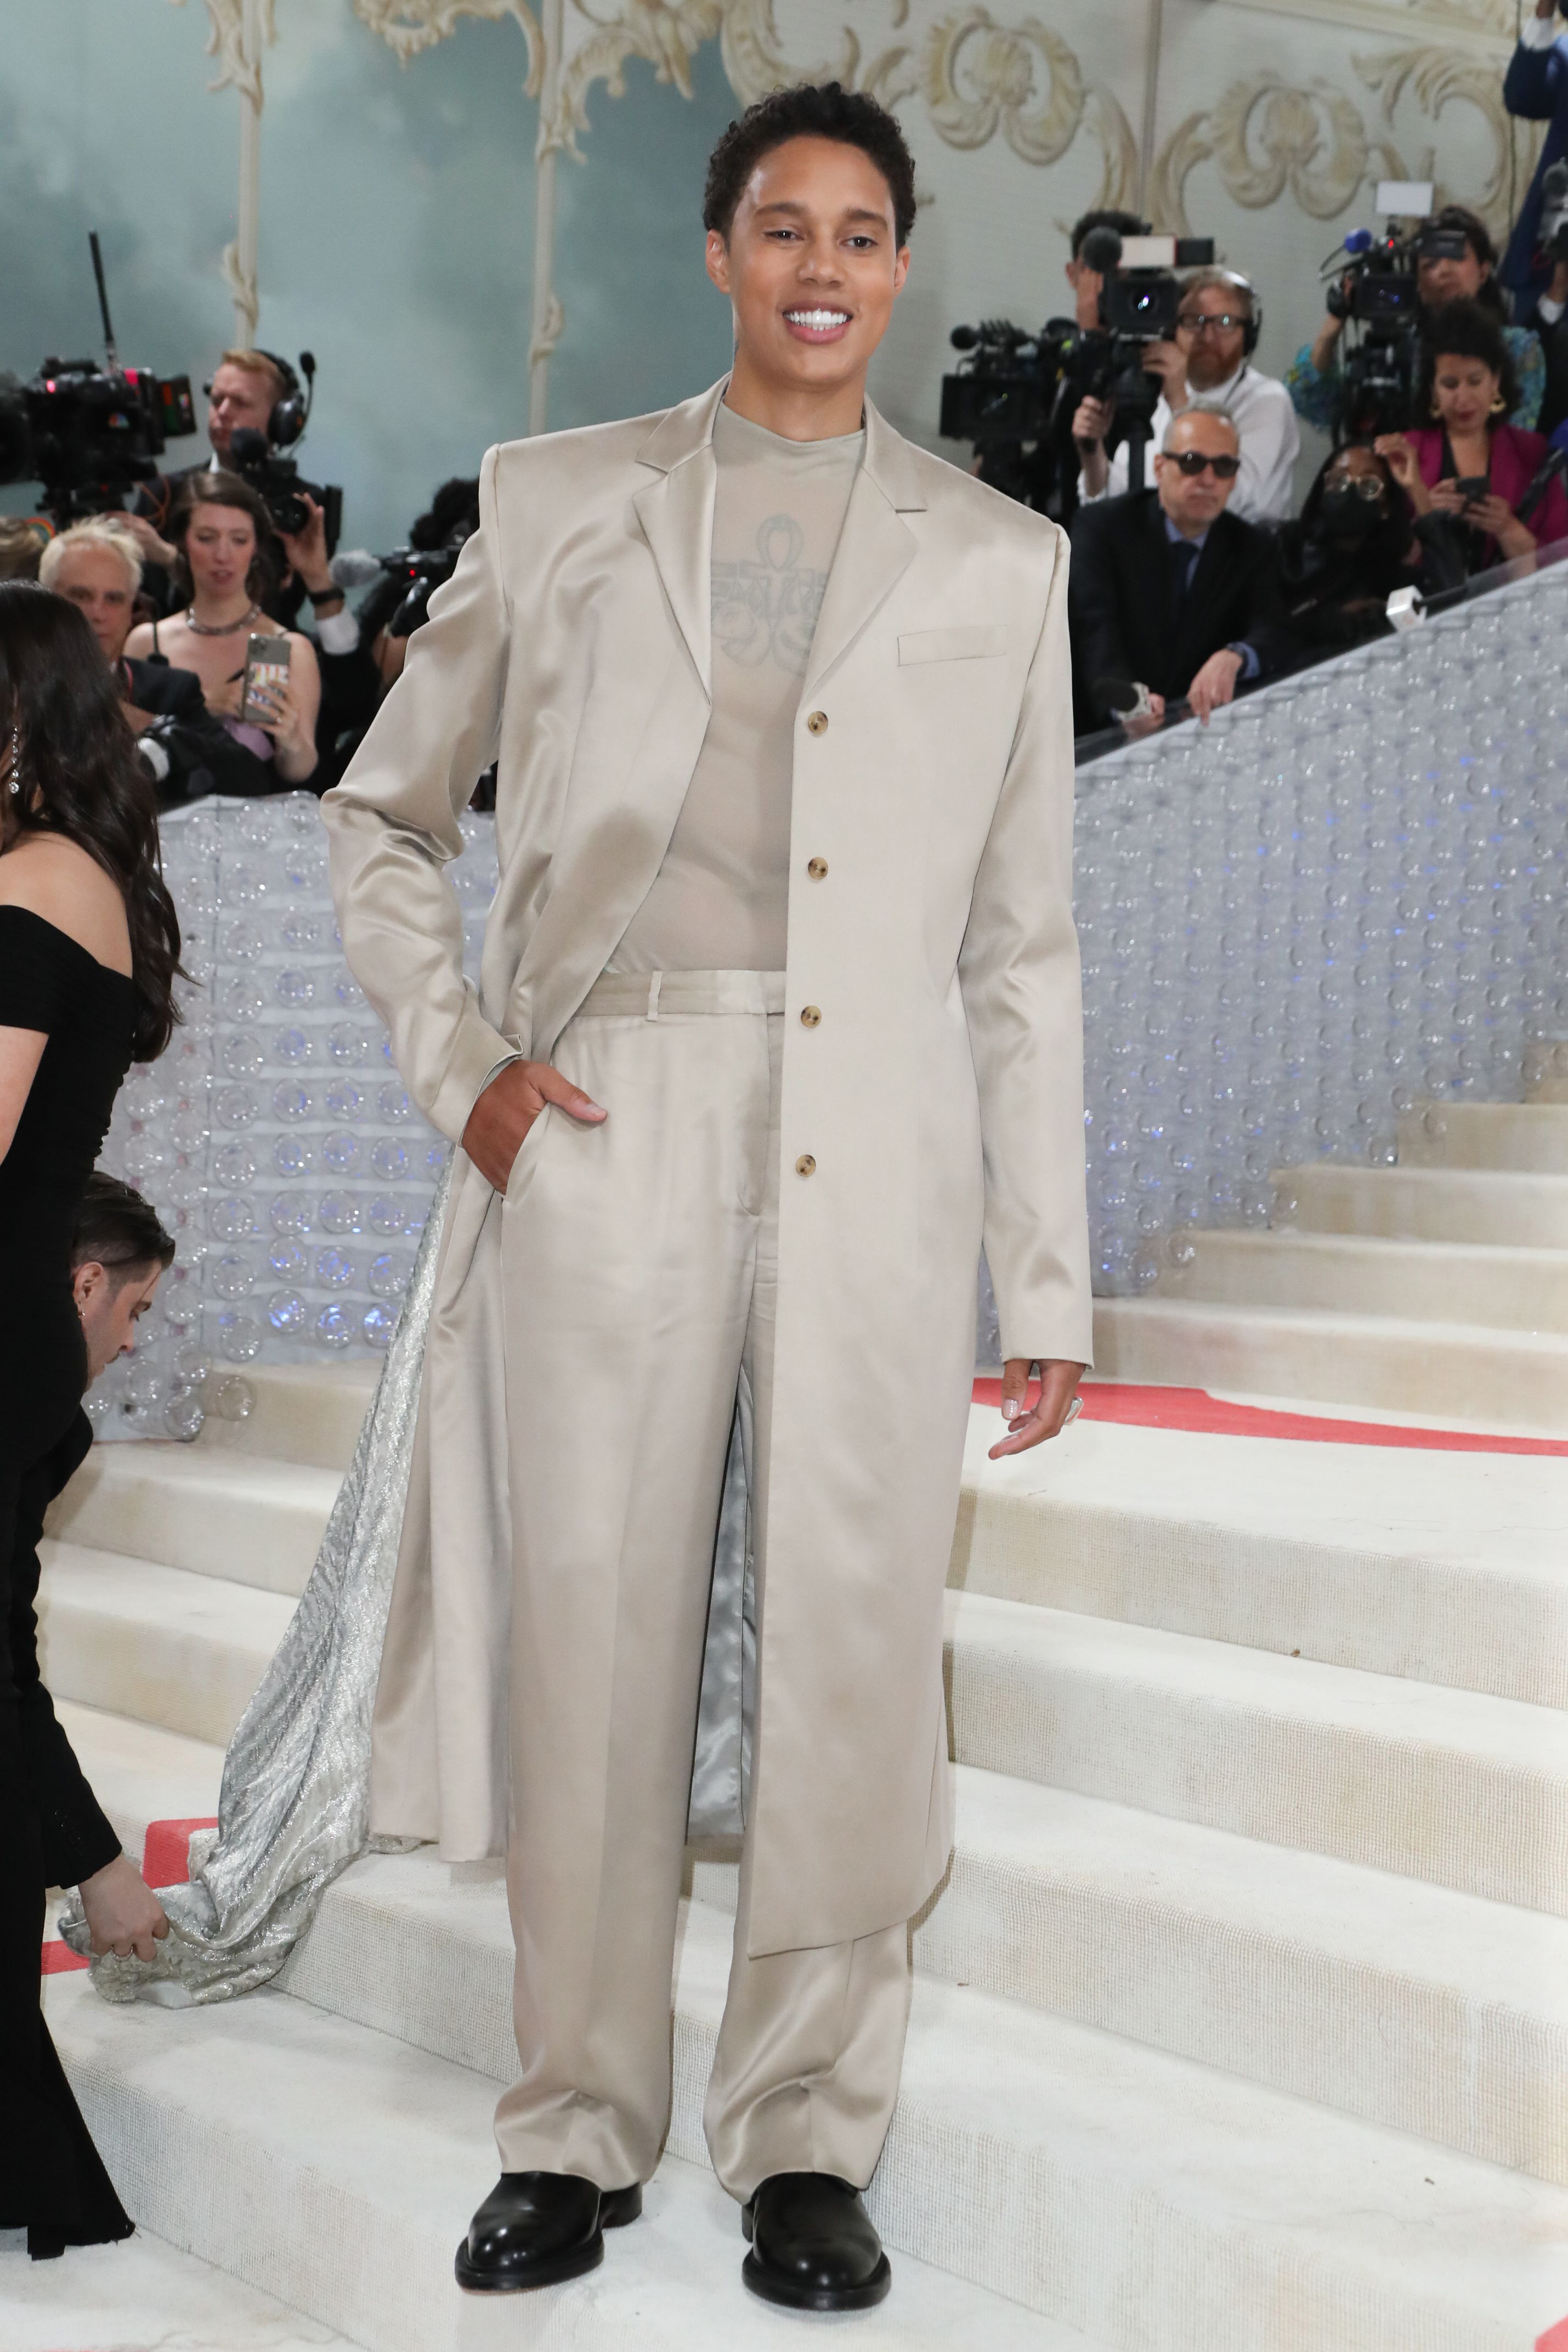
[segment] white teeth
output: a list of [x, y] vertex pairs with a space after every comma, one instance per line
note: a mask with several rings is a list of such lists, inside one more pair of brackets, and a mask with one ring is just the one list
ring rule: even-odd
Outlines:
[[849, 314], [838, 310], [815, 309], [788, 311], [785, 315], [789, 321], [813, 330], [824, 330], [848, 323]]

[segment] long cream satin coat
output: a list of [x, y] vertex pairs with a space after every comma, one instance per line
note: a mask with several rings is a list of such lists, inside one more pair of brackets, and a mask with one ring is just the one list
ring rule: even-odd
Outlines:
[[[1090, 1360], [1079, 972], [1071, 908], [1072, 773], [1064, 537], [1053, 525], [902, 440], [868, 404], [866, 448], [825, 595], [799, 709], [793, 782], [773, 1467], [751, 1788], [754, 1953], [847, 1940], [910, 1916], [946, 1868], [951, 1825], [942, 1675], [942, 1607], [973, 1367], [975, 1272], [983, 1233], [1007, 1354]], [[493, 448], [481, 472], [481, 520], [344, 782], [323, 801], [343, 943], [419, 1107], [455, 1140], [489, 1072], [512, 1051], [547, 1059], [657, 873], [710, 715], [711, 431], [723, 384], [662, 415]], [[500, 1202], [458, 1150], [426, 1356], [421, 1425], [376, 1718], [375, 1827], [438, 1838], [454, 1860], [503, 1850], [508, 1802], [506, 1719], [510, 1570], [499, 1295]], [[445, 873], [475, 780], [496, 759], [498, 877], [477, 993], [462, 977], [460, 908]]]

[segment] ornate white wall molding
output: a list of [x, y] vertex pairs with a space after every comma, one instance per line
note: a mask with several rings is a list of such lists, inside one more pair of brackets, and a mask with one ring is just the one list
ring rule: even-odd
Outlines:
[[[1506, 234], [1513, 125], [1502, 104], [1500, 78], [1491, 60], [1458, 48], [1411, 47], [1352, 59], [1356, 75], [1381, 100], [1380, 117], [1369, 129], [1356, 99], [1321, 77], [1295, 86], [1270, 69], [1228, 85], [1212, 107], [1188, 115], [1161, 148], [1150, 189], [1151, 215], [1165, 230], [1190, 234], [1185, 184], [1197, 166], [1213, 160], [1230, 199], [1249, 210], [1270, 206], [1288, 192], [1297, 205], [1314, 218], [1330, 220], [1342, 214], [1362, 185], [1380, 178], [1433, 178], [1438, 202], [1460, 198], [1484, 217], [1496, 236]], [[1455, 100], [1475, 106], [1490, 135], [1492, 163], [1480, 190], [1446, 187], [1430, 140], [1415, 148], [1396, 136], [1396, 110], [1409, 97], [1430, 127]]]
[[214, 91], [235, 88], [240, 106], [236, 236], [224, 249], [219, 266], [235, 305], [235, 341], [241, 347], [256, 342], [259, 320], [258, 267], [260, 123], [264, 102], [262, 69], [263, 48], [277, 40], [275, 0], [204, 0], [211, 26], [205, 51], [218, 60], [218, 72], [208, 87]]
[[382, 37], [403, 63], [450, 37], [464, 17], [497, 22], [509, 17], [518, 24], [527, 44], [528, 60], [525, 92], [531, 98], [538, 98], [544, 72], [544, 39], [540, 24], [528, 0], [352, 0], [355, 14], [367, 27]]
[[[1301, 268], [1304, 224], [1338, 220], [1378, 176], [1435, 178], [1442, 195], [1472, 204], [1499, 233], [1532, 166], [1541, 133], [1507, 117], [1500, 90], [1516, 0], [1218, 0], [1185, 24], [1179, 56], [1162, 47], [1161, 0], [1124, 0], [1114, 26], [1087, 0], [1064, 0], [1048, 14], [1023, 0], [350, 0], [356, 18], [406, 65], [474, 20], [517, 25], [526, 47], [522, 91], [539, 105], [528, 351], [530, 429], [544, 429], [550, 360], [566, 321], [554, 278], [555, 177], [561, 154], [582, 163], [594, 90], [622, 99], [633, 61], [689, 100], [697, 52], [714, 41], [739, 104], [792, 80], [833, 78], [921, 116], [954, 159], [992, 149], [983, 203], [994, 206], [1002, 149], [1030, 172], [1060, 171], [1074, 213], [1084, 204], [1136, 205], [1167, 230], [1186, 231], [1192, 173], [1212, 165], [1225, 197], [1249, 214], [1280, 208], [1261, 247]], [[264, 48], [276, 38], [276, 0], [205, 0], [215, 89], [234, 89], [240, 107], [238, 231], [222, 257], [239, 341], [254, 341], [258, 329], [259, 149]], [[979, 198], [927, 145], [921, 173], [957, 236], [977, 226]], [[1345, 26], [1384, 37], [1348, 56]], [[1156, 91], [1176, 126], [1156, 138]], [[1098, 186], [1086, 178], [1084, 147], [1099, 156]], [[1277, 40], [1256, 25], [1263, 14], [1281, 28]], [[1234, 71], [1261, 51], [1269, 63]], [[1441, 139], [1445, 120], [1464, 137]]]

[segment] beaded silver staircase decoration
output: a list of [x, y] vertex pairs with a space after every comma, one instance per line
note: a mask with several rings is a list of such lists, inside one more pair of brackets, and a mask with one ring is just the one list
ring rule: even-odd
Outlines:
[[[1076, 898], [1084, 967], [1089, 1187], [1096, 1291], [1145, 1294], [1190, 1255], [1195, 1227], [1289, 1223], [1294, 1204], [1274, 1171], [1322, 1157], [1391, 1163], [1398, 1116], [1422, 1099], [1517, 1099], [1527, 1053], [1568, 1034], [1568, 918], [1562, 869], [1568, 803], [1568, 565], [1559, 565], [1245, 699], [1204, 729], [1190, 723], [1086, 765], [1078, 774]], [[193, 1436], [206, 1410], [244, 1417], [250, 1364], [371, 1356], [385, 1350], [446, 1145], [408, 1104], [379, 1023], [341, 961], [316, 801], [298, 793], [263, 802], [208, 802], [164, 822], [165, 868], [187, 933], [186, 1023], [162, 1061], [134, 1072], [120, 1097], [103, 1161], [144, 1188], [175, 1224], [180, 1257], [161, 1287], [153, 1329], [89, 1399], [100, 1434]], [[474, 971], [495, 876], [493, 821], [469, 815], [454, 872]], [[982, 1279], [977, 1361], [996, 1363], [995, 1314]]]

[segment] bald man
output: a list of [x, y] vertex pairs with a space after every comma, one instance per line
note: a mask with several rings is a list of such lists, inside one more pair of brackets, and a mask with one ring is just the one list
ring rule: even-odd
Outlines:
[[1117, 689], [1139, 683], [1147, 690], [1149, 724], [1163, 719], [1168, 703], [1184, 697], [1203, 721], [1243, 687], [1288, 667], [1293, 652], [1278, 583], [1273, 542], [1266, 533], [1227, 511], [1239, 469], [1239, 438], [1234, 419], [1222, 408], [1193, 404], [1170, 420], [1154, 466], [1153, 488], [1081, 509], [1074, 523], [1070, 596], [1080, 730], [1106, 725], [1129, 698]]

